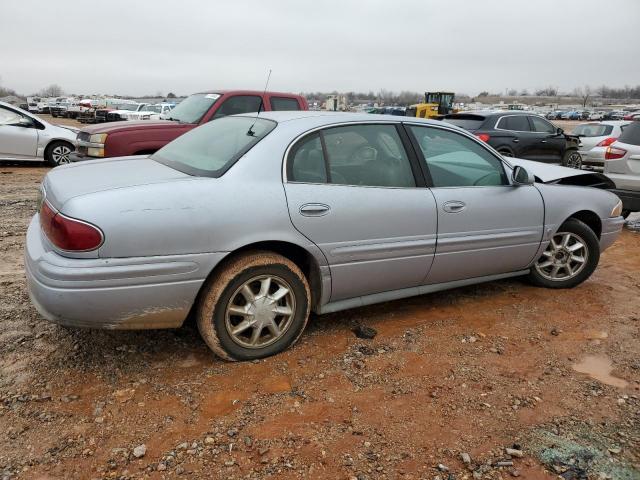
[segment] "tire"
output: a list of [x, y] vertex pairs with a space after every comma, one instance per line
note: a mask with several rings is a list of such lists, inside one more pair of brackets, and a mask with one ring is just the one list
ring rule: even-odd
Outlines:
[[621, 216], [625, 219], [627, 219], [632, 212], [628, 209], [623, 209], [621, 213]]
[[514, 153], [509, 149], [505, 148], [498, 148], [497, 150], [502, 156], [511, 158], [515, 157]]
[[563, 156], [561, 164], [565, 167], [571, 168], [582, 169], [582, 160], [581, 156], [577, 150], [573, 149], [566, 151]]
[[[562, 224], [554, 236], [543, 254], [532, 267], [528, 276], [529, 280], [536, 286], [559, 289], [564, 288], [573, 288], [588, 279], [598, 265], [600, 254], [599, 242], [598, 238], [592, 229], [584, 223], [574, 218], [570, 218]], [[566, 259], [569, 259], [569, 269], [565, 266], [561, 266], [557, 272], [558, 278], [551, 278], [555, 267], [563, 263], [567, 265]], [[570, 240], [566, 246], [561, 243], [569, 235]], [[572, 260], [573, 257], [581, 258], [585, 261], [581, 263]], [[554, 241], [556, 245], [560, 244], [560, 249], [555, 250]], [[581, 243], [584, 247], [578, 248], [576, 243]], [[565, 275], [564, 277], [560, 275], [561, 270]], [[552, 261], [550, 265], [545, 264]], [[569, 274], [570, 269], [573, 271]]]
[[54, 167], [60, 165], [70, 163], [69, 154], [74, 151], [73, 145], [67, 142], [61, 141], [53, 141], [46, 147], [44, 155], [45, 161], [50, 165]]
[[[253, 360], [273, 355], [287, 349], [299, 339], [308, 321], [310, 309], [310, 291], [308, 281], [302, 272], [293, 262], [275, 253], [264, 251], [256, 251], [247, 253], [232, 259], [206, 283], [200, 296], [196, 312], [196, 319], [199, 331], [205, 342], [216, 355], [226, 360], [233, 361]], [[282, 291], [282, 286], [289, 292], [274, 303], [272, 295]], [[250, 289], [256, 303], [249, 302], [245, 286]], [[243, 322], [246, 327], [234, 335], [233, 330], [239, 328]], [[246, 311], [238, 315], [227, 310], [232, 308], [236, 312], [240, 310]], [[258, 337], [257, 341], [251, 346], [256, 330]], [[288, 309], [290, 315], [278, 315]], [[266, 284], [268, 293], [264, 296], [263, 291]], [[280, 330], [276, 336], [274, 330], [277, 326]], [[274, 314], [276, 308], [280, 311]], [[266, 282], [267, 277], [272, 280]]]

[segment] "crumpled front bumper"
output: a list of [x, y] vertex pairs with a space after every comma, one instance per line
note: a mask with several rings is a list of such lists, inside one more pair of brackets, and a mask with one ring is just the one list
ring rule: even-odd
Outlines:
[[225, 256], [225, 252], [185, 255], [103, 259], [67, 258], [47, 249], [40, 229], [39, 216], [35, 215], [28, 228], [25, 250], [25, 267], [30, 299], [41, 315], [51, 321], [65, 326], [110, 329], [144, 329], [173, 328], [181, 326], [188, 314], [205, 279], [217, 263]]

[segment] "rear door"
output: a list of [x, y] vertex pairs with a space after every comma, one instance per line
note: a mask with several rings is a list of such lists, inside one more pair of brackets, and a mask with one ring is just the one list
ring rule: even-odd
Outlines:
[[531, 128], [537, 137], [538, 141], [537, 145], [535, 149], [537, 158], [535, 159], [549, 163], [559, 163], [562, 159], [566, 146], [566, 140], [563, 134], [558, 134], [556, 127], [545, 119], [534, 115], [528, 116], [531, 124]]
[[[501, 116], [497, 121], [494, 129], [502, 147], [511, 149], [515, 157], [536, 160], [540, 160], [539, 142], [541, 136], [531, 131], [530, 124], [526, 115], [519, 114]], [[489, 142], [493, 147], [495, 143], [491, 138]], [[498, 150], [502, 151], [498, 145], [495, 146]]]
[[433, 284], [516, 271], [523, 269], [532, 261], [540, 245], [543, 233], [544, 209], [540, 192], [533, 186], [514, 186], [510, 184], [508, 173], [501, 160], [478, 142], [452, 130], [433, 126], [407, 125], [408, 131], [412, 136], [432, 186], [431, 190], [435, 198], [437, 206], [438, 240], [435, 258], [426, 283]]
[[434, 197], [424, 185], [418, 166], [403, 130], [395, 123], [375, 124], [365, 123], [330, 127], [311, 133], [297, 141], [288, 152], [285, 188], [291, 219], [296, 228], [319, 247], [327, 258], [331, 273], [331, 301], [420, 285], [430, 269], [434, 254], [437, 230], [437, 215]]
[[[37, 154], [38, 131], [33, 123], [31, 119], [12, 109], [0, 105], [0, 158], [12, 159], [15, 158], [34, 158]], [[25, 118], [31, 121], [32, 126], [23, 126], [18, 123]]]

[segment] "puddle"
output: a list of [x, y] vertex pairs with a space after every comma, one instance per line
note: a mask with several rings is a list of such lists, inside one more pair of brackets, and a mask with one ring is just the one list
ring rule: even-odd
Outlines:
[[580, 373], [586, 374], [595, 379], [605, 384], [620, 388], [625, 388], [628, 384], [625, 380], [612, 376], [611, 372], [613, 368], [611, 360], [609, 358], [602, 356], [586, 356], [578, 363], [574, 364], [572, 368], [576, 371]]

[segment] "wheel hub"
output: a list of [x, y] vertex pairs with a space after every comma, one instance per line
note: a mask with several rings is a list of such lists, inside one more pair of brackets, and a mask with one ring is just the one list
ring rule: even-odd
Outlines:
[[561, 232], [554, 236], [540, 258], [535, 265], [536, 271], [543, 277], [549, 280], [556, 281], [560, 281], [567, 280], [576, 276], [583, 270], [587, 262], [588, 256], [588, 250], [585, 241], [579, 236], [573, 233], [565, 232]]

